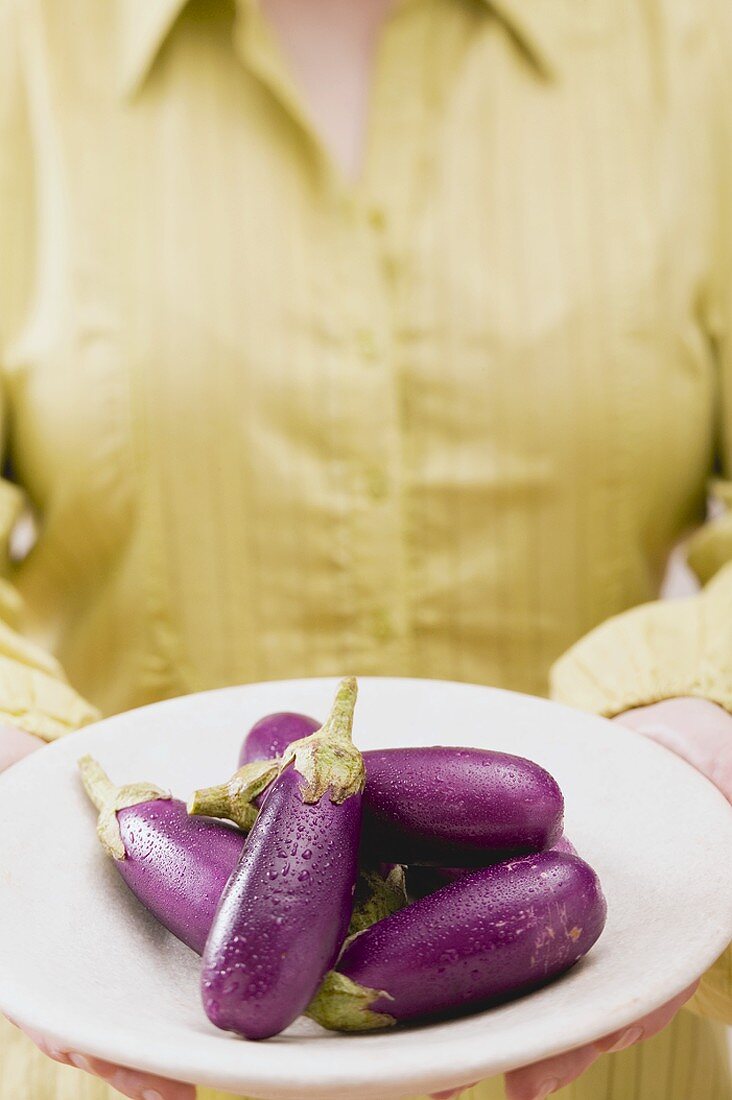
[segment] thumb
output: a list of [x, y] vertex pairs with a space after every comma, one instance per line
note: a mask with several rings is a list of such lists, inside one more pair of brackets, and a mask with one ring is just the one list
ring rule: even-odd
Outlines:
[[10, 725], [0, 724], [0, 773], [26, 756], [40, 748], [45, 744], [41, 739], [26, 731]]

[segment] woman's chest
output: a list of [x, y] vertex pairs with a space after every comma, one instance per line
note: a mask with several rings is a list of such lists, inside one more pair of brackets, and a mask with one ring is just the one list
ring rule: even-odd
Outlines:
[[[40, 202], [37, 289], [29, 324], [12, 357], [10, 378], [19, 471], [42, 506], [76, 473], [79, 499], [111, 514], [141, 490], [140, 463], [205, 498], [210, 480], [233, 468], [257, 499], [288, 506], [295, 497], [325, 516], [358, 489], [397, 481], [422, 502], [468, 493], [477, 504], [515, 493], [529, 503], [555, 494], [627, 493], [637, 509], [664, 507], [674, 518], [699, 500], [711, 448], [712, 366], [700, 318], [706, 278], [712, 181], [705, 135], [689, 125], [696, 93], [659, 100], [651, 65], [597, 46], [556, 85], [531, 73], [502, 38], [484, 30], [455, 47], [438, 80], [439, 57], [422, 58], [392, 38], [375, 84], [368, 167], [361, 188], [346, 189], [262, 72], [248, 71], [226, 52], [222, 25], [186, 23], [132, 104], [80, 83], [73, 112], [58, 114], [51, 99], [38, 110], [47, 170]], [[87, 472], [115, 464], [117, 492], [95, 501]], [[647, 491], [638, 493], [638, 470], [646, 470]]]

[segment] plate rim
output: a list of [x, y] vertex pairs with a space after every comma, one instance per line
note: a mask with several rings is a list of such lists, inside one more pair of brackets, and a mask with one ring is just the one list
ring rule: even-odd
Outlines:
[[[89, 1037], [78, 1043], [79, 1027], [73, 1039], [65, 1028], [44, 1023], [40, 1029], [50, 1040], [65, 1049], [71, 1042], [74, 1050], [83, 1045], [85, 1053], [149, 1072], [175, 1077], [193, 1084], [233, 1091], [264, 1090], [297, 1100], [316, 1087], [324, 1100], [347, 1089], [352, 1097], [375, 1095], [373, 1087], [385, 1086], [380, 1095], [386, 1097], [458, 1086], [474, 1075], [476, 1079], [499, 1074], [517, 1065], [515, 1057], [508, 1057], [504, 1064], [493, 1054], [489, 1060], [480, 1057], [479, 1044], [470, 1036], [440, 1039], [439, 1046], [446, 1042], [455, 1044], [459, 1072], [442, 1069], [434, 1062], [398, 1072], [376, 1061], [367, 1089], [359, 1075], [358, 1083], [338, 1066], [338, 1060], [331, 1061], [327, 1081], [314, 1078], [318, 1052], [314, 1047], [310, 1067], [298, 1066], [298, 1081], [293, 1084], [284, 1067], [278, 1068], [286, 1059], [273, 1058], [265, 1072], [259, 1064], [242, 1065], [238, 1078], [219, 1071], [204, 1071], [194, 1060], [185, 1063], [186, 1052], [180, 1050], [174, 1071], [168, 1063], [161, 1069], [161, 1058], [150, 1055], [150, 1044], [131, 1033], [124, 1033], [118, 1044], [116, 1034], [95, 1036], [93, 1025]], [[69, 744], [102, 730], [113, 736], [115, 726], [126, 724], [151, 711], [172, 710], [194, 699], [241, 694], [266, 685], [281, 687], [284, 695], [304, 684], [325, 688], [335, 686], [340, 676], [315, 676], [268, 680], [216, 688], [150, 703], [103, 719], [67, 735], [48, 746], [49, 751], [67, 756]], [[570, 712], [573, 720], [610, 727], [609, 720], [542, 697], [487, 685], [426, 677], [358, 676], [359, 682], [441, 686], [472, 690], [541, 709], [549, 707]], [[569, 1050], [623, 1027], [679, 993], [688, 984], [679, 977], [654, 984], [655, 996], [645, 999], [634, 997], [607, 1015], [601, 1026], [573, 1027], [574, 1042], [560, 1049]], [[38, 1030], [33, 1010], [18, 984], [4, 978], [0, 985], [0, 1003], [16, 1021]], [[732, 937], [732, 910], [727, 925], [720, 915], [718, 936], [710, 939], [705, 970], [712, 964]], [[731, 810], [721, 791], [689, 765], [685, 765], [707, 798], [717, 795], [721, 809]], [[0, 777], [0, 789], [37, 765], [37, 754], [31, 754]], [[556, 1040], [548, 1039], [543, 1054], [540, 1040], [531, 1051], [531, 1062], [558, 1052]], [[275, 1040], [275, 1049], [287, 1050], [286, 1044], [299, 1042], [297, 1038]], [[648, 745], [647, 738], [623, 726], [624, 732]], [[666, 756], [668, 750], [654, 745], [658, 752]], [[389, 1033], [380, 1033], [377, 1038], [388, 1039]], [[478, 1018], [486, 1012], [471, 1014]]]

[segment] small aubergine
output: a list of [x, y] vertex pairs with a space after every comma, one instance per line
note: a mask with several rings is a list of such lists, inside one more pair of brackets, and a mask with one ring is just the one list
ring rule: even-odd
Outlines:
[[[362, 857], [365, 864], [383, 860], [399, 864], [450, 867], [475, 867], [551, 847], [562, 834], [564, 803], [557, 781], [543, 768], [529, 759], [505, 753], [480, 749], [436, 746], [367, 751], [363, 755], [366, 772]], [[232, 820], [243, 828], [248, 828], [254, 810], [253, 792], [259, 795], [274, 773], [270, 762], [260, 761], [240, 769], [228, 783], [196, 792], [193, 812]]]
[[[432, 893], [448, 884], [474, 872], [475, 868], [463, 867], [437, 867], [416, 865], [406, 868], [406, 885], [409, 896], [415, 899], [420, 898]], [[547, 850], [577, 855], [577, 851], [567, 837], [563, 835]], [[500, 858], [491, 862], [501, 862]]]
[[355, 677], [342, 680], [330, 716], [317, 732], [289, 746], [278, 777], [268, 791], [239, 862], [224, 891], [204, 950], [201, 989], [204, 1008], [212, 1024], [251, 1039], [263, 1039], [283, 1031], [307, 1006], [326, 972], [333, 966], [347, 934], [357, 876], [365, 772], [361, 755], [350, 740], [357, 687]]
[[335, 969], [327, 975], [306, 1014], [330, 1030], [357, 1031], [391, 1026], [400, 1022], [449, 1016], [493, 1004], [537, 988], [566, 971], [589, 951], [603, 931], [607, 907], [596, 874], [581, 858], [564, 853], [545, 851], [475, 871], [376, 923], [348, 943]]
[[154, 916], [177, 937], [198, 953], [202, 952], [221, 894], [240, 857], [247, 838], [243, 833], [228, 824], [210, 819], [189, 817], [185, 803], [156, 787], [142, 783], [115, 787], [98, 763], [89, 755], [78, 761], [86, 793], [99, 811], [97, 831], [102, 845], [115, 862], [115, 866], [128, 887]]
[[226, 786], [209, 788], [205, 791], [208, 801], [205, 809], [199, 808], [201, 792], [196, 792], [189, 806], [189, 812], [196, 815], [203, 814], [213, 817], [227, 818], [229, 801], [233, 799], [239, 808], [238, 826], [248, 832], [253, 825], [268, 789], [280, 773], [281, 761], [288, 747], [321, 729], [320, 723], [306, 715], [295, 712], [275, 712], [258, 720], [247, 733], [240, 751], [238, 768]]
[[315, 732], [320, 728], [321, 723], [306, 715], [294, 712], [277, 712], [265, 716], [257, 721], [251, 728], [245, 738], [241, 748], [238, 763], [239, 768], [257, 761], [280, 758], [290, 744]]
[[479, 749], [435, 746], [371, 751], [364, 754], [367, 776], [364, 800], [364, 853], [402, 864], [478, 867], [498, 859], [548, 849], [562, 833], [564, 804], [559, 785], [547, 771], [529, 759], [505, 753]]

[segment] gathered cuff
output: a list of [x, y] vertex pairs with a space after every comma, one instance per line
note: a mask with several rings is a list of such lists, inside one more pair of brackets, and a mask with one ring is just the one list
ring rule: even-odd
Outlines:
[[[577, 708], [611, 717], [633, 708], [679, 697], [698, 697], [717, 703], [732, 713], [732, 563], [724, 566], [700, 594], [685, 599], [660, 601], [643, 605], [607, 621], [579, 641], [554, 665], [551, 675], [551, 697]], [[705, 974], [694, 997], [684, 1006], [695, 1014], [732, 1024], [732, 945]]]
[[100, 718], [99, 711], [85, 700], [66, 682], [41, 669], [26, 665], [13, 658], [0, 654], [0, 723], [14, 726], [36, 735], [46, 741], [52, 741]]
[[611, 717], [631, 708], [683, 696], [699, 697], [719, 704], [732, 713], [732, 566], [732, 562], [723, 568], [700, 594], [688, 598], [653, 602], [628, 611], [597, 627], [573, 646], [555, 663], [550, 676], [552, 698], [581, 709]]

